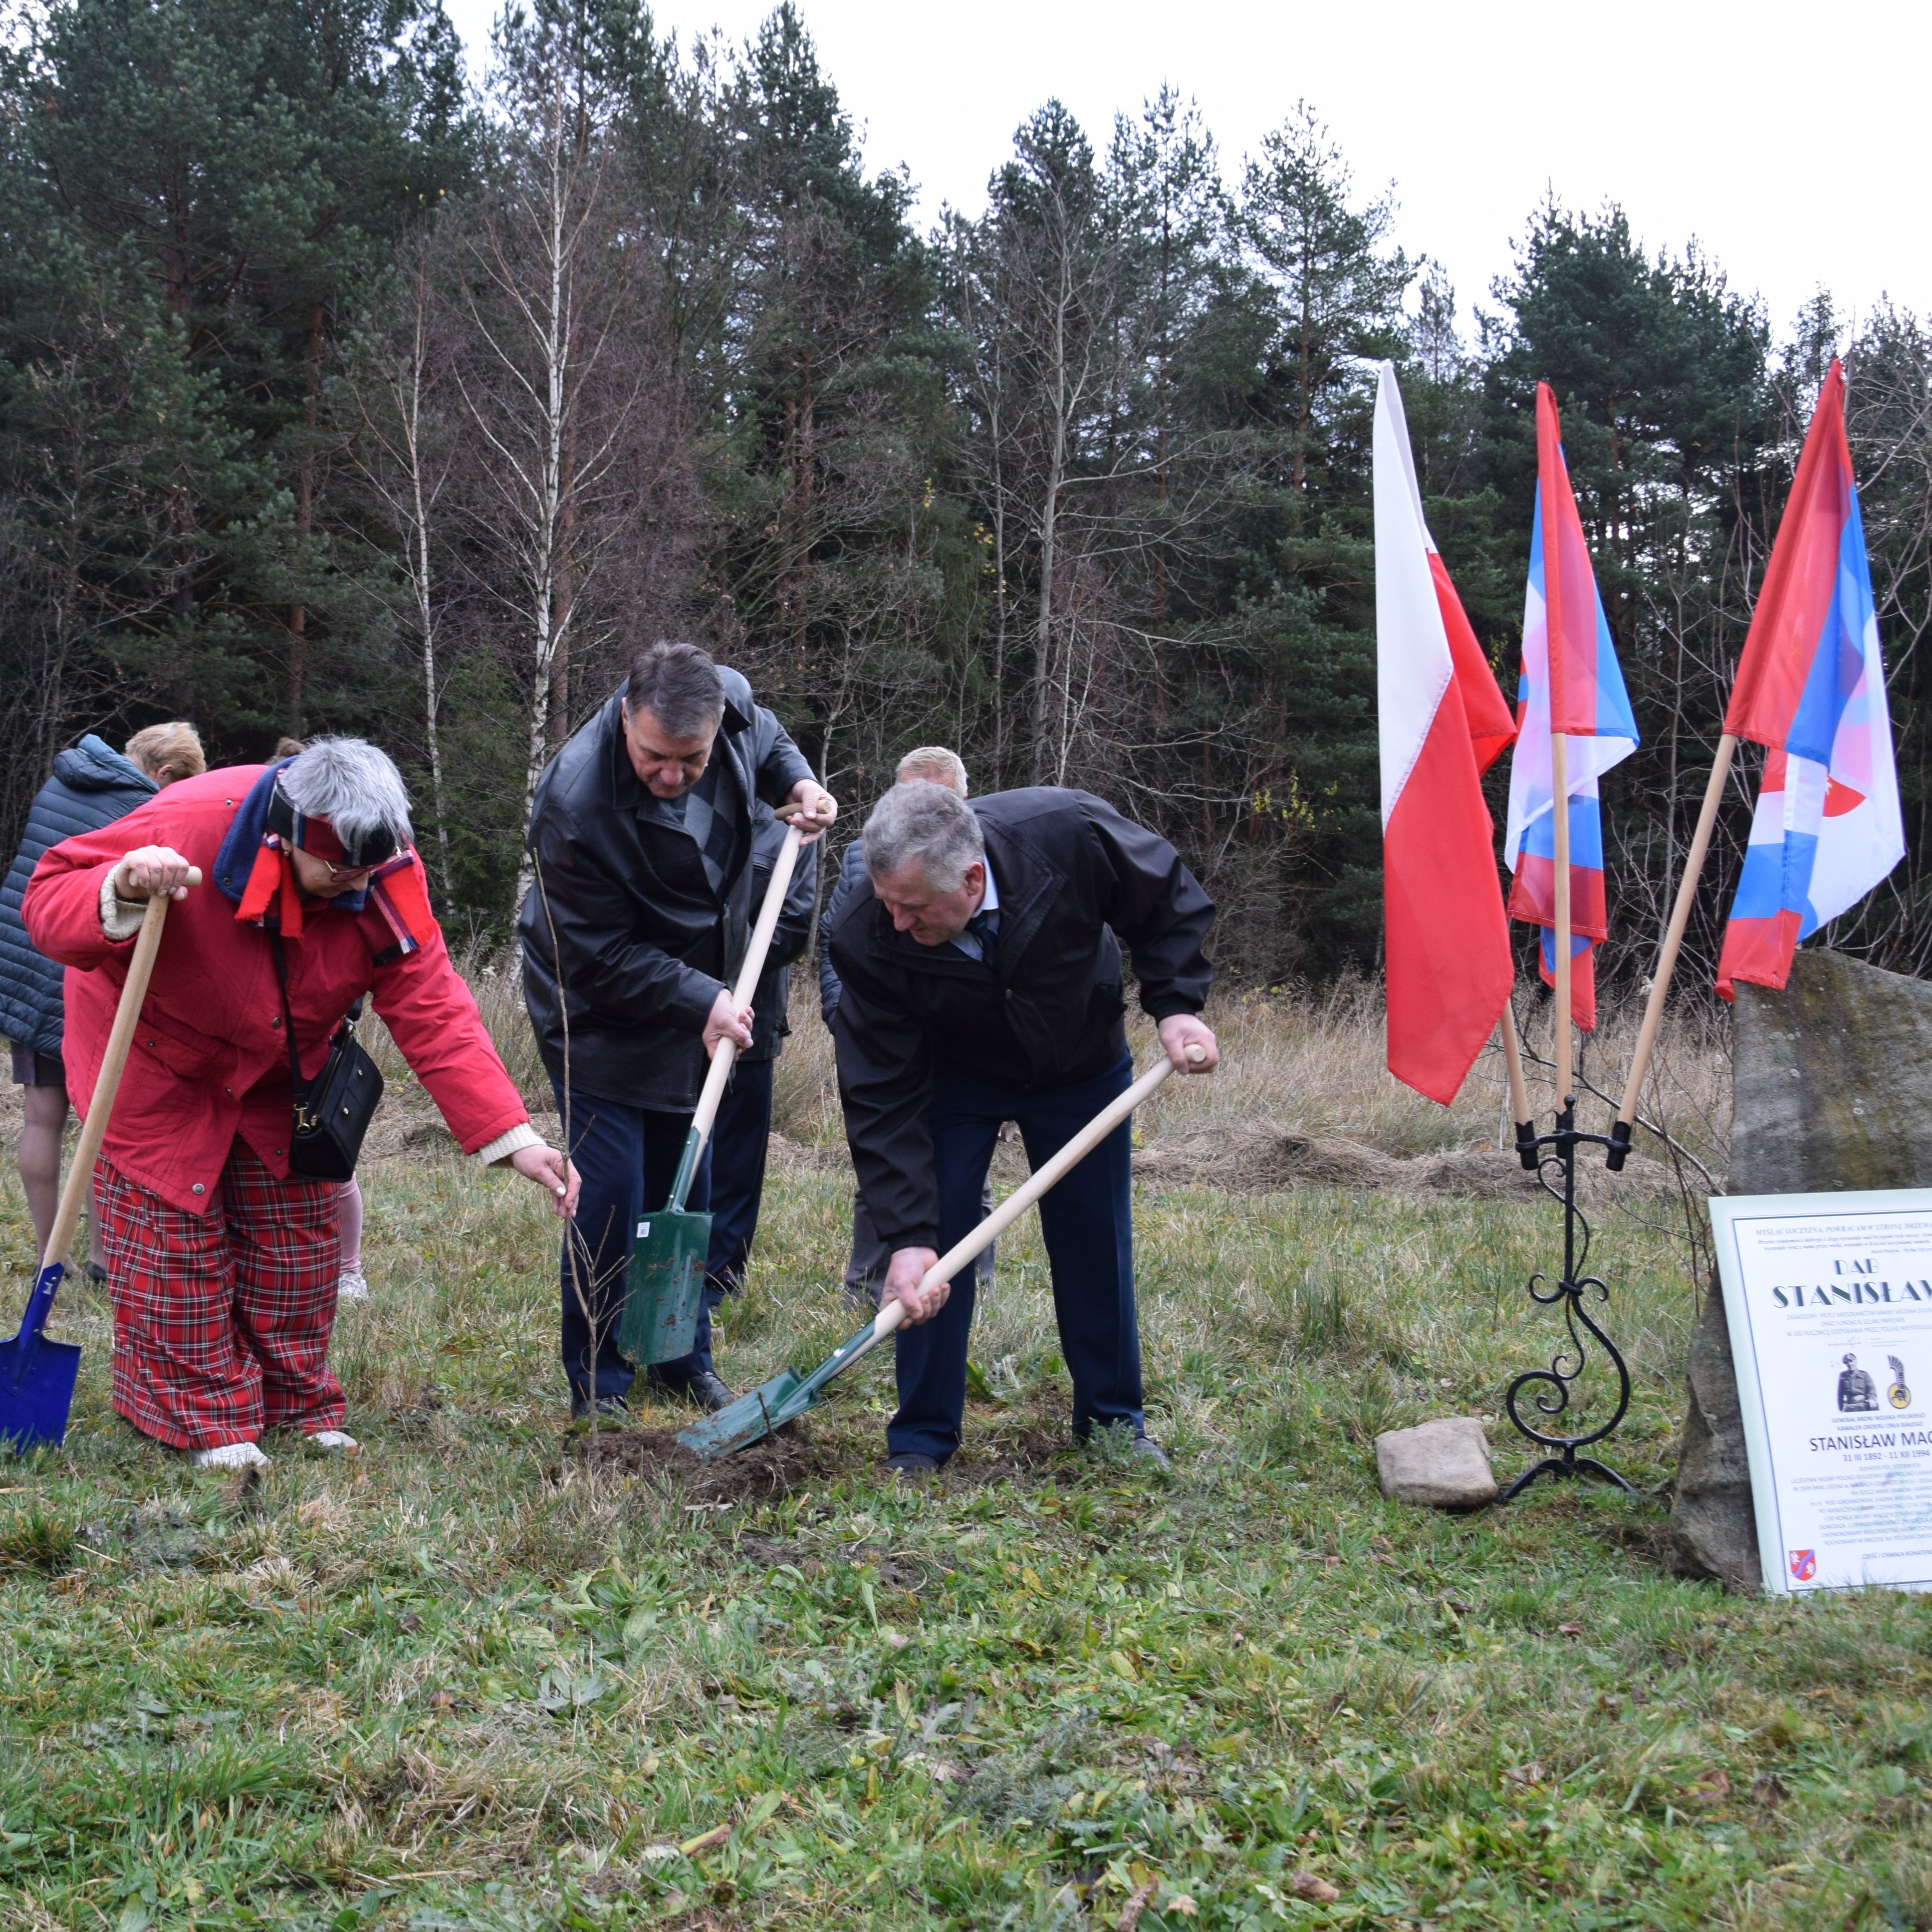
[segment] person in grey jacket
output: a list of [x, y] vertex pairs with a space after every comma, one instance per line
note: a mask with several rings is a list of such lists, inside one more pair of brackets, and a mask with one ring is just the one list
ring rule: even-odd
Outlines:
[[[840, 1001], [842, 984], [830, 953], [829, 937], [855, 900], [871, 892], [865, 866], [862, 837], [855, 837], [844, 849], [836, 884], [824, 910], [818, 968], [822, 1021], [831, 1030]], [[844, 1282], [847, 1296], [855, 1305], [878, 1306], [892, 1251], [874, 1230], [862, 1189], [855, 1187], [853, 1206], [853, 1235]], [[896, 783], [928, 782], [944, 785], [964, 799], [969, 794], [968, 775], [961, 758], [948, 747], [928, 746], [915, 748], [899, 760], [896, 771]], [[976, 1261], [976, 1277], [981, 1288], [990, 1286], [994, 1270], [997, 1246], [991, 1243]], [[990, 1173], [982, 1190], [982, 1214], [991, 1214], [993, 1205]]]
[[[28, 881], [44, 851], [68, 838], [103, 826], [123, 817], [173, 780], [201, 773], [206, 762], [194, 728], [179, 721], [146, 728], [128, 740], [123, 755], [92, 733], [55, 756], [52, 776], [29, 806], [24, 838], [0, 890], [0, 1030], [10, 1042], [12, 1078], [23, 1090], [23, 1119], [16, 1159], [39, 1247], [44, 1249], [57, 1208], [62, 1142], [69, 1108], [62, 1046], [64, 968], [33, 948], [21, 919], [20, 906]], [[89, 1214], [88, 1274], [96, 1281], [106, 1279], [98, 1214]]]
[[[638, 1217], [667, 1199], [711, 1053], [722, 1038], [750, 1047], [754, 1008], [738, 1005], [730, 982], [745, 955], [753, 917], [753, 813], [758, 801], [794, 817], [814, 838], [836, 818], [837, 806], [772, 712], [755, 704], [746, 680], [689, 643], [660, 643], [638, 651], [625, 686], [584, 721], [548, 764], [538, 784], [528, 836], [534, 878], [519, 921], [526, 1006], [584, 1184], [561, 1262], [562, 1352], [575, 1415], [624, 1403], [636, 1372], [616, 1347]], [[710, 1360], [709, 1310], [701, 1310], [692, 1354], [652, 1367], [652, 1380], [712, 1410], [732, 1399]], [[707, 1148], [686, 1199], [693, 1212], [709, 1208], [711, 1157]]]

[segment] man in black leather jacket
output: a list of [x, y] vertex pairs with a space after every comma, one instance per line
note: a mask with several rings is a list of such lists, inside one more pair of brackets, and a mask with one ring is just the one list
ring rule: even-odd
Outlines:
[[[1132, 956], [1142, 1006], [1157, 1023], [1162, 1047], [1183, 1071], [1208, 1072], [1219, 1058], [1213, 1034], [1198, 1017], [1212, 978], [1203, 947], [1213, 904], [1170, 844], [1086, 792], [1038, 787], [966, 802], [941, 786], [897, 785], [875, 807], [863, 833], [868, 886], [826, 938], [842, 990], [833, 1024], [848, 1143], [878, 1232], [893, 1251], [884, 1286], [908, 1311], [898, 1340], [898, 1410], [887, 1427], [888, 1462], [907, 1472], [943, 1464], [959, 1443], [974, 1282], [970, 1267], [928, 1290], [920, 1286], [926, 1270], [972, 1228], [999, 1124], [1015, 1119], [1036, 1169], [1129, 1084], [1121, 941]], [[1130, 1125], [1124, 1122], [1041, 1201], [1063, 1354], [1073, 1382], [1073, 1433], [1120, 1426], [1153, 1460], [1166, 1460], [1144, 1432], [1132, 1259]]]
[[[584, 1183], [572, 1242], [567, 1238], [561, 1268], [562, 1356], [577, 1414], [626, 1397], [635, 1372], [614, 1345], [638, 1216], [667, 1198], [711, 1050], [724, 1036], [748, 1046], [754, 1010], [736, 1004], [730, 983], [744, 956], [752, 919], [753, 802], [793, 811], [814, 837], [836, 818], [837, 807], [772, 712], [754, 704], [747, 682], [689, 644], [660, 644], [638, 652], [625, 686], [584, 723], [554, 758], [538, 783], [529, 838], [535, 876], [519, 922], [526, 1004]], [[707, 1312], [691, 1356], [653, 1367], [652, 1378], [715, 1409], [731, 1396], [712, 1369]], [[709, 1152], [686, 1199], [698, 1211], [709, 1202]]]

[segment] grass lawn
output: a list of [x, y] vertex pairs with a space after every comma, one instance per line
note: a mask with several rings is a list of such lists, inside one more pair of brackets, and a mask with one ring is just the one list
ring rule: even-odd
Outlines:
[[[985, 1385], [955, 1466], [924, 1487], [881, 1479], [888, 1374], [868, 1364], [784, 1463], [716, 1484], [603, 1472], [568, 1434], [554, 1353], [551, 1232], [530, 1191], [430, 1153], [380, 1161], [367, 1172], [373, 1304], [344, 1309], [336, 1340], [360, 1460], [309, 1460], [290, 1443], [254, 1486], [194, 1474], [112, 1417], [105, 1301], [70, 1290], [62, 1321], [88, 1349], [65, 1449], [6, 1469], [0, 1511], [0, 1922], [8, 1927], [1120, 1927], [1872, 1928], [1932, 1925], [1932, 1602], [1885, 1593], [1803, 1605], [1743, 1601], [1671, 1576], [1659, 1555], [1663, 1505], [1577, 1488], [1460, 1519], [1384, 1503], [1372, 1479], [1372, 1433], [1431, 1414], [1496, 1412], [1508, 1376], [1550, 1356], [1556, 1332], [1522, 1283], [1557, 1254], [1553, 1209], [1328, 1190], [1144, 1194], [1138, 1205], [1150, 1426], [1175, 1454], [1172, 1480], [1064, 1442], [1065, 1388], [1032, 1221], [1007, 1240], [974, 1349]], [[837, 1172], [800, 1168], [774, 1179], [754, 1280], [724, 1323], [719, 1362], [736, 1387], [828, 1352], [853, 1324], [836, 1298], [848, 1195]], [[1642, 1489], [1666, 1478], [1690, 1308], [1682, 1266], [1663, 1235], [1612, 1219], [1597, 1252], [1639, 1388], [1613, 1458]], [[16, 1189], [0, 1197], [9, 1310], [24, 1298], [30, 1239]], [[1525, 1460], [1496, 1429], [1501, 1469]]]

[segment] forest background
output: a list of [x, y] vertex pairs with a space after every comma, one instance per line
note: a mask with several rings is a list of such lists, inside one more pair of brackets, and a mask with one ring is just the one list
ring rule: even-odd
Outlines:
[[[782, 5], [748, 45], [675, 44], [634, 0], [543, 0], [502, 18], [480, 94], [434, 0], [56, 0], [21, 17], [0, 63], [0, 676], [14, 732], [0, 783], [0, 842], [8, 850], [55, 752], [80, 733], [191, 717], [218, 762], [262, 758], [282, 733], [366, 732], [404, 764], [440, 908], [454, 933], [490, 941], [513, 916], [528, 800], [544, 760], [613, 688], [638, 641], [687, 636], [745, 671], [847, 805], [850, 831], [910, 744], [957, 745], [981, 791], [1039, 782], [1089, 787], [1172, 836], [1222, 906], [1217, 956], [1250, 985], [1375, 968], [1380, 933], [1370, 444], [1375, 358], [1398, 363], [1430, 524], [1492, 662], [1513, 695], [1534, 474], [1534, 384], [1555, 387], [1576, 491], [1645, 742], [1604, 784], [1612, 976], [1647, 967], [1819, 380], [1840, 353], [1893, 704], [1910, 856], [1832, 940], [1906, 972], [1932, 956], [1924, 636], [1932, 590], [1932, 337], [1924, 318], [1884, 304], [1849, 326], [1822, 290], [1797, 316], [1772, 317], [1699, 248], [1651, 253], [1617, 208], [1527, 209], [1510, 272], [1462, 313], [1439, 266], [1393, 246], [1394, 196], [1360, 187], [1311, 104], [1298, 104], [1252, 156], [1232, 158], [1171, 90], [1097, 130], [1048, 101], [994, 158], [987, 208], [918, 230], [905, 172], [872, 173], [799, 12]], [[1708, 964], [1748, 824], [1754, 766], [1736, 782], [1690, 945]]]

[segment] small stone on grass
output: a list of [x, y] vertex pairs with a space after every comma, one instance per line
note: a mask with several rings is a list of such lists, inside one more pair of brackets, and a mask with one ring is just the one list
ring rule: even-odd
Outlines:
[[1473, 1508], [1493, 1502], [1498, 1492], [1483, 1424], [1473, 1416], [1438, 1419], [1412, 1428], [1382, 1432], [1375, 1439], [1378, 1477], [1383, 1495], [1393, 1500], [1442, 1508]]

